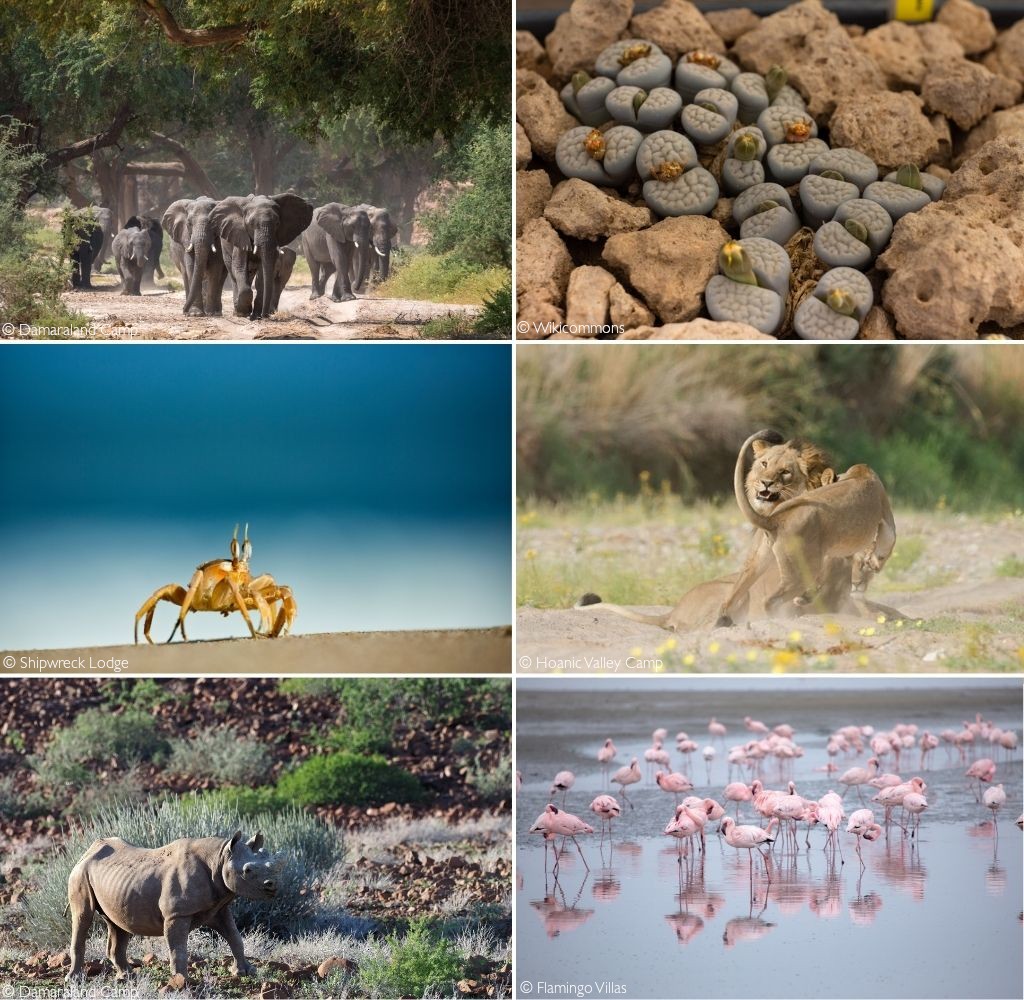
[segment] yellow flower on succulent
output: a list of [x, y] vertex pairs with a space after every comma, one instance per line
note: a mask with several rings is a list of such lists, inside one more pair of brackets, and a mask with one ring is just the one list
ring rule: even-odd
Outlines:
[[842, 631], [842, 626], [834, 622], [827, 622], [824, 627], [825, 633], [830, 636], [838, 636]]
[[795, 644], [800, 642], [802, 637], [801, 633], [797, 630], [794, 630], [789, 633], [788, 642]]
[[755, 662], [758, 658], [758, 651], [754, 650], [748, 650], [745, 656], [746, 660], [751, 663]]
[[879, 614], [876, 619], [877, 624], [885, 624], [887, 620], [886, 614]]
[[686, 653], [682, 658], [682, 663], [686, 666], [693, 666], [696, 661], [696, 656], [692, 653]]
[[721, 647], [719, 642], [715, 641], [711, 641], [708, 646], [708, 651], [711, 655], [715, 655], [719, 652]]
[[538, 554], [536, 549], [529, 548], [525, 551], [524, 556], [524, 560], [530, 561], [536, 559]]
[[865, 654], [858, 655], [857, 662], [858, 666], [865, 667], [869, 665], [870, 660], [869, 656]]
[[669, 651], [676, 649], [678, 644], [676, 639], [673, 637], [667, 640], [664, 644], [664, 648]]
[[635, 647], [630, 650], [630, 655], [634, 657], [643, 657], [643, 651], [642, 647]]

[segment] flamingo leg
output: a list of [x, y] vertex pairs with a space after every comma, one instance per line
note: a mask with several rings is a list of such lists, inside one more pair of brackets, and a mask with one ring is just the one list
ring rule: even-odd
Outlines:
[[590, 871], [589, 866], [587, 862], [580, 846], [575, 836], [571, 838], [576, 846], [582, 861], [583, 861], [584, 865], [588, 872]]

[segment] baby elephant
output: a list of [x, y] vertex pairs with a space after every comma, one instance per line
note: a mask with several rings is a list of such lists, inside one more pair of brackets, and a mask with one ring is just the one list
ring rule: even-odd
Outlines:
[[229, 838], [179, 839], [159, 849], [141, 849], [115, 837], [95, 840], [69, 875], [69, 905], [72, 923], [71, 942], [72, 964], [67, 980], [83, 975], [85, 943], [95, 914], [105, 917], [108, 930], [107, 954], [120, 980], [128, 974], [127, 946], [132, 935], [164, 936], [170, 953], [170, 973], [187, 976], [187, 937], [192, 928], [209, 926], [226, 940], [234, 957], [233, 973], [246, 976], [254, 971], [244, 953], [243, 942], [230, 913], [230, 903], [237, 896], [258, 900], [273, 899], [277, 892], [276, 867], [263, 847], [263, 835], [257, 832], [247, 843], [241, 843], [241, 831]]
[[122, 295], [141, 296], [141, 283], [146, 264], [152, 245], [151, 237], [148, 231], [135, 227], [130, 227], [121, 230], [115, 237], [112, 244], [113, 255], [122, 281]]

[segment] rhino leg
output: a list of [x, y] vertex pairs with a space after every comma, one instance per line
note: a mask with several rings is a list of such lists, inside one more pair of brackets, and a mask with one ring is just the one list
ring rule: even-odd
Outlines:
[[71, 934], [71, 967], [67, 977], [69, 981], [75, 978], [84, 976], [84, 956], [86, 943], [96, 910], [94, 898], [86, 876], [76, 867], [69, 880], [69, 904], [72, 925]]
[[225, 906], [206, 924], [226, 940], [235, 960], [233, 969], [234, 975], [255, 975], [255, 970], [245, 956], [243, 940], [235, 924], [229, 908]]
[[131, 937], [129, 933], [115, 925], [107, 918], [108, 932], [107, 955], [114, 968], [118, 979], [124, 979], [130, 974], [130, 968], [127, 957], [127, 947]]
[[191, 917], [176, 917], [172, 916], [164, 919], [164, 934], [170, 955], [170, 968], [172, 976], [179, 973], [187, 979], [188, 971], [188, 961], [187, 940], [191, 927]]

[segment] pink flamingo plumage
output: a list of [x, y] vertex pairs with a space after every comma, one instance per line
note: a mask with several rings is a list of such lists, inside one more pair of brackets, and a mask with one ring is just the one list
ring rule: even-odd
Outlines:
[[628, 803], [631, 809], [634, 808], [626, 793], [627, 786], [641, 781], [641, 775], [638, 763], [638, 758], [633, 757], [631, 763], [628, 767], [622, 767], [611, 776], [610, 782], [619, 784], [623, 800]]
[[[560, 836], [572, 839], [578, 850], [585, 867], [590, 870], [576, 837], [578, 834], [595, 832], [592, 827], [573, 814], [568, 813], [549, 803], [530, 829], [529, 833], [542, 833], [546, 842]], [[558, 868], [557, 849], [555, 855], [555, 868]]]
[[[767, 828], [763, 829], [759, 827], [750, 825], [738, 826], [731, 817], [725, 816], [722, 821], [722, 829], [726, 842], [735, 849], [751, 852], [755, 850], [761, 855], [765, 866], [766, 877], [771, 881], [767, 855], [761, 849], [761, 845], [766, 844], [770, 845], [775, 841], [771, 834], [772, 820]], [[750, 875], [752, 883], [752, 853], [747, 853], [750, 860]]]
[[567, 792], [573, 786], [575, 779], [573, 772], [565, 770], [557, 773], [548, 794], [553, 797], [559, 790], [562, 794], [562, 804], [564, 808]]
[[867, 762], [867, 768], [857, 767], [850, 768], [839, 777], [838, 781], [845, 786], [842, 795], [843, 799], [850, 787], [857, 787], [859, 800], [863, 803], [863, 797], [860, 787], [870, 781], [877, 773], [879, 762], [878, 757], [872, 757]]
[[621, 815], [621, 808], [617, 800], [609, 794], [601, 794], [594, 798], [589, 807], [602, 821], [602, 839], [604, 834], [604, 827], [607, 823], [609, 835], [611, 831], [611, 821]]
[[692, 790], [694, 786], [687, 776], [677, 772], [666, 773], [659, 770], [655, 776], [655, 780], [658, 786], [661, 790], [674, 795], [678, 804], [679, 799], [679, 795]]

